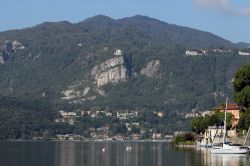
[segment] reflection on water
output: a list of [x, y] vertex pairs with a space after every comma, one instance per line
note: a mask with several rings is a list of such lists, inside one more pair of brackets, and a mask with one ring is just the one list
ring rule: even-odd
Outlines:
[[[57, 142], [55, 148], [55, 164], [59, 163], [59, 165], [64, 166], [86, 165], [91, 166], [113, 166], [111, 165], [127, 166], [152, 165], [159, 166], [163, 165], [163, 155], [165, 146], [163, 146], [163, 143], [136, 143], [130, 142], [126, 143], [122, 142], [89, 142], [85, 143], [63, 142]], [[169, 145], [165, 144], [166, 148]]]
[[218, 166], [216, 165], [229, 166], [239, 166], [247, 165], [250, 161], [249, 155], [222, 155], [210, 154], [209, 150], [201, 148], [173, 148], [170, 144], [161, 142], [86, 142], [0, 142], [0, 165], [3, 166], [153, 166], [184, 165], [188, 166], [199, 165]]
[[[211, 154], [211, 165], [213, 166], [217, 165], [226, 166], [237, 166], [241, 165], [243, 166], [250, 165], [249, 161], [249, 157], [245, 154], [226, 154], [228, 155], [224, 154]], [[248, 161], [247, 159], [248, 157]]]
[[248, 154], [212, 154], [210, 153], [210, 149], [202, 148], [196, 148], [197, 153], [201, 154], [200, 162], [204, 164], [202, 165], [215, 166], [243, 166], [250, 165], [250, 155]]

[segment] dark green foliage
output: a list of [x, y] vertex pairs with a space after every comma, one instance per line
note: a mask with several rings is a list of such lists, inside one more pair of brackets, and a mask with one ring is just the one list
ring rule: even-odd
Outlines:
[[[1, 122], [0, 129], [0, 139], [29, 139], [35, 136], [44, 136], [44, 133], [49, 131], [49, 129], [53, 126], [53, 122], [56, 116], [55, 110], [52, 110], [49, 102], [41, 100], [25, 99], [21, 99], [10, 97], [4, 97], [0, 96], [0, 115], [1, 113], [0, 122]], [[47, 133], [47, 137], [50, 133]]]
[[125, 124], [117, 123], [111, 126], [111, 132], [114, 134], [112, 135], [117, 134], [125, 134], [126, 132], [126, 128]]
[[137, 15], [137, 16], [126, 18], [119, 20], [118, 20], [120, 24], [124, 25], [129, 26], [135, 29], [139, 29], [141, 34], [146, 34], [151, 37], [161, 42], [168, 43], [168, 44], [174, 42], [177, 44], [183, 45], [188, 47], [199, 48], [207, 47], [220, 46], [230, 46], [234, 45], [230, 42], [226, 40], [214, 35], [210, 33], [204, 33], [204, 32], [193, 29], [175, 25], [171, 24], [168, 24], [155, 19], [144, 16]]
[[[140, 128], [133, 126], [132, 125], [132, 129], [131, 132], [134, 133], [140, 133]], [[158, 132], [160, 132], [159, 130]]]
[[243, 66], [236, 72], [235, 77], [233, 83], [234, 88], [235, 92], [235, 99], [237, 103], [241, 106], [246, 107], [244, 108], [249, 108], [250, 106], [250, 64], [247, 64]]
[[194, 141], [195, 140], [193, 134], [191, 133], [185, 133], [184, 136], [184, 140], [187, 141]]
[[185, 142], [185, 139], [183, 135], [177, 135], [174, 140], [174, 144], [177, 144], [181, 142]]
[[236, 72], [235, 77], [233, 83], [235, 100], [241, 108], [241, 112], [239, 124], [239, 128], [242, 129], [248, 129], [248, 128], [250, 125], [250, 84], [250, 64], [245, 64], [247, 65], [244, 65]]
[[241, 91], [243, 89], [247, 86], [250, 85], [250, 64], [245, 64], [247, 65], [244, 65], [236, 72], [234, 81], [233, 82], [234, 90], [237, 92]]
[[246, 129], [247, 130], [250, 126], [250, 110], [248, 109], [246, 110], [242, 110], [240, 116], [239, 125], [239, 129]]
[[176, 144], [188, 142], [194, 142], [195, 140], [195, 138], [193, 134], [191, 133], [183, 133], [185, 134], [180, 134], [175, 137], [173, 143]]
[[247, 116], [246, 114], [245, 124], [245, 128], [248, 129], [250, 126], [250, 113], [248, 112]]
[[[207, 116], [203, 117], [199, 116], [198, 117], [194, 117], [191, 121], [191, 127], [192, 131], [196, 132], [197, 133], [204, 133], [204, 132], [208, 127], [209, 126], [215, 126], [213, 125], [219, 126], [223, 126], [224, 124], [224, 113], [222, 112], [217, 112], [217, 111], [212, 115]], [[227, 122], [227, 128], [230, 128], [231, 126], [232, 115], [233, 116], [231, 113], [227, 113], [227, 119], [226, 124]]]

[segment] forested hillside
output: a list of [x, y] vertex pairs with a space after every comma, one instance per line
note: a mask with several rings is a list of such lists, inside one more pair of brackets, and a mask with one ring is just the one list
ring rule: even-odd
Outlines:
[[[26, 29], [0, 32], [0, 76], [1, 114], [8, 114], [8, 117], [2, 116], [1, 123], [7, 119], [12, 119], [18, 123], [22, 124], [19, 119], [37, 119], [38, 123], [32, 121], [45, 130], [50, 127], [42, 125], [47, 122], [41, 122], [37, 117], [42, 109], [47, 111], [41, 115], [47, 118], [44, 119], [52, 123], [59, 110], [74, 111], [86, 111], [95, 109], [106, 110], [157, 111], [166, 112], [168, 122], [166, 127], [172, 130], [185, 128], [184, 117], [185, 112], [198, 111], [203, 111], [222, 103], [227, 95], [233, 100], [231, 82], [237, 69], [250, 60], [250, 56], [241, 56], [237, 53], [245, 45], [238, 45], [210, 33], [166, 23], [144, 16], [137, 16], [116, 20], [103, 16], [96, 16], [74, 24], [65, 21], [53, 23], [48, 22]], [[184, 53], [188, 50], [194, 50], [200, 53], [195, 56], [189, 56]], [[39, 105], [45, 101], [50, 103], [44, 107]], [[31, 117], [25, 115], [31, 111]], [[27, 107], [29, 101], [33, 104]], [[245, 47], [243, 51], [249, 51]]]

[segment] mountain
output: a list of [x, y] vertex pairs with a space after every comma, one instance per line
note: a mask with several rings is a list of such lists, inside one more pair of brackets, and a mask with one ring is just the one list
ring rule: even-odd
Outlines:
[[220, 37], [214, 35], [210, 33], [197, 30], [190, 28], [185, 27], [166, 23], [155, 19], [144, 16], [142, 16], [138, 15], [133, 17], [121, 19], [119, 22], [141, 29], [144, 33], [148, 34], [153, 38], [157, 40], [161, 40], [162, 42], [179, 44], [190, 48], [218, 47], [219, 46], [232, 47], [233, 43]]
[[98, 15], [88, 19], [78, 24], [85, 24], [87, 23], [95, 25], [100, 25], [108, 27], [113, 26], [117, 26], [125, 28], [132, 28], [139, 31], [144, 34], [146, 34], [153, 39], [161, 41], [165, 43], [170, 43], [179, 44], [184, 46], [193, 48], [216, 47], [220, 46], [231, 47], [236, 46], [229, 41], [217, 36], [210, 33], [197, 30], [190, 28], [185, 27], [166, 23], [146, 16], [137, 15], [132, 17], [125, 18], [117, 20], [114, 20], [106, 16]]
[[[25, 100], [25, 104], [29, 101], [38, 101], [49, 102], [55, 112], [61, 110], [72, 111], [101, 110], [158, 111], [167, 113], [167, 130], [174, 130], [186, 128], [187, 121], [184, 117], [186, 112], [203, 111], [211, 108], [221, 103], [227, 95], [233, 98], [231, 82], [237, 69], [243, 64], [249, 62], [249, 56], [242, 56], [238, 55], [236, 44], [210, 33], [166, 23], [155, 19], [143, 16], [137, 16], [115, 20], [105, 16], [99, 15], [74, 24], [66, 21], [58, 22], [46, 22], [34, 27], [18, 30], [13, 30], [0, 33], [0, 44], [1, 48], [0, 59], [0, 97], [9, 99], [1, 105], [7, 111], [9, 100], [19, 102]], [[188, 50], [194, 50], [199, 53], [195, 56], [189, 56], [184, 53]], [[37, 105], [27, 110], [37, 109]]]
[[240, 43], [236, 43], [238, 47], [238, 48], [242, 48], [242, 49], [246, 48], [250, 48], [250, 44], [248, 43], [242, 42], [238, 42]]

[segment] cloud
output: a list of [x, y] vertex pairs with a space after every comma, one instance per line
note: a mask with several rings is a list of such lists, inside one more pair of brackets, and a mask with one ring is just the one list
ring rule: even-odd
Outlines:
[[243, 6], [245, 7], [240, 8], [236, 7], [230, 0], [193, 0], [196, 6], [200, 7], [201, 8], [210, 8], [214, 9], [231, 14], [235, 15], [244, 16], [250, 16], [250, 4]]
[[250, 6], [247, 7], [242, 9], [239, 11], [240, 16], [241, 15], [248, 16], [250, 16]]

